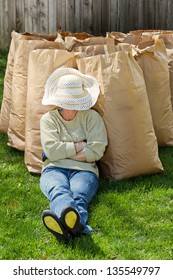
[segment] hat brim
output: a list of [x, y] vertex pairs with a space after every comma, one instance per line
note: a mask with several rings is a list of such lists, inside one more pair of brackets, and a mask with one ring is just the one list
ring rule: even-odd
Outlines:
[[[86, 110], [94, 106], [98, 98], [100, 92], [99, 85], [96, 79], [90, 75], [86, 75], [77, 70], [78, 69], [61, 67], [61, 68], [56, 69], [50, 76], [47, 81], [45, 85], [45, 92], [42, 100], [42, 104], [45, 105], [54, 105], [65, 109], [72, 110]], [[63, 98], [60, 94], [59, 96], [56, 90], [56, 86], [60, 78], [65, 75], [72, 75], [70, 74], [79, 76], [82, 80], [82, 82], [85, 86], [86, 94], [84, 98], [75, 99], [71, 99]]]

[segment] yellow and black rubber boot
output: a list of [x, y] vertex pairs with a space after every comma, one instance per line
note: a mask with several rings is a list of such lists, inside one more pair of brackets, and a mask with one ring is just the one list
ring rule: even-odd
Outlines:
[[64, 226], [61, 221], [52, 211], [48, 210], [44, 210], [42, 214], [42, 220], [45, 227], [59, 240], [65, 241], [66, 242], [70, 240], [70, 233]]
[[83, 226], [80, 221], [80, 217], [78, 212], [72, 207], [66, 207], [62, 210], [61, 215], [61, 220], [64, 226], [68, 231], [74, 235], [77, 235], [83, 232]]

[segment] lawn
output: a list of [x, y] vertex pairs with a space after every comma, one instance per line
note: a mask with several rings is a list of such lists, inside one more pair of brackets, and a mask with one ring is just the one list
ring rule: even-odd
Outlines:
[[[90, 236], [82, 236], [65, 245], [55, 240], [54, 236], [49, 233], [43, 226], [40, 217], [43, 210], [49, 207], [48, 202], [39, 189], [39, 175], [31, 175], [28, 171], [24, 163], [24, 153], [7, 146], [8, 139], [6, 134], [0, 133], [0, 232], [0, 259], [13, 260], [39, 259], [44, 260], [110, 260], [171, 260], [173, 256], [173, 147], [164, 147], [159, 149], [159, 155], [164, 167], [164, 172], [154, 175], [137, 177], [116, 182], [111, 180], [99, 178], [99, 190], [89, 207], [89, 224], [94, 228], [94, 233]], [[7, 52], [0, 52], [0, 98], [2, 101], [3, 89], [3, 80], [6, 66]]]

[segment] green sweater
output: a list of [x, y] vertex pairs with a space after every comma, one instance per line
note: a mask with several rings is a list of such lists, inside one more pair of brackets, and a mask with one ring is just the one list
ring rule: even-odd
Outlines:
[[[98, 169], [96, 163], [103, 155], [106, 147], [108, 143], [106, 129], [103, 121], [100, 115], [94, 109], [88, 109], [90, 110], [78, 111], [74, 119], [70, 121], [67, 121], [63, 119], [58, 110], [53, 110], [43, 115], [40, 122], [41, 139], [41, 143], [44, 151], [48, 159], [43, 163], [43, 169], [48, 166], [54, 166], [78, 170], [85, 170], [93, 172], [98, 176], [99, 174]], [[86, 158], [86, 162], [75, 160], [70, 158], [76, 155], [76, 151], [74, 143], [82, 141], [86, 141], [86, 145], [84, 149], [85, 156]]]

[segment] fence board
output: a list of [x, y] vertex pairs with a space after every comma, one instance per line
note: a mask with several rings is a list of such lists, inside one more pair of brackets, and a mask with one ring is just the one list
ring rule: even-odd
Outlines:
[[[155, 21], [155, 25], [156, 29], [160, 27], [160, 29], [164, 29], [165, 21], [165, 17], [164, 19], [165, 13], [165, 11], [167, 7], [166, 2], [163, 2], [159, 0], [157, 0], [156, 3], [155, 11], [156, 11]], [[161, 24], [158, 23], [161, 22]]]
[[92, 33], [92, 2], [94, 1], [90, 0], [84, 0], [83, 5], [83, 25], [84, 31], [88, 33]]
[[[8, 37], [12, 36], [11, 35], [11, 31], [12, 31], [14, 26], [16, 26], [16, 9], [15, 11], [16, 5], [16, 0], [12, 0], [14, 1], [7, 1], [8, 12], [7, 16], [8, 14], [7, 18], [8, 26], [9, 35]], [[10, 22], [8, 19], [10, 16]]]
[[75, 30], [75, 13], [74, 6], [75, 8], [74, 1], [75, 0], [66, 0], [66, 30], [72, 32], [76, 31]]
[[122, 32], [128, 32], [129, 28], [129, 1], [123, 0], [119, 0], [119, 17], [121, 17], [120, 21], [120, 25], [119, 26], [120, 30], [122, 30]]
[[48, 18], [49, 22], [49, 32], [47, 33], [53, 34], [57, 29], [57, 8], [58, 10], [57, 6], [57, 2], [56, 0], [53, 0], [49, 1], [49, 8], [48, 6], [49, 10]]
[[31, 0], [29, 1], [25, 1], [25, 31], [30, 32], [37, 32], [38, 30], [38, 16], [37, 11], [38, 13], [37, 8], [37, 0]]
[[37, 29], [38, 27], [37, 31], [39, 30], [40, 33], [47, 33], [48, 35], [49, 31], [49, 23], [48, 25], [49, 19], [49, 12], [48, 14], [49, 8], [49, 2], [46, 0], [39, 0], [37, 3], [37, 14], [39, 19], [37, 23], [38, 24]]
[[168, 14], [166, 18], [167, 19], [165, 29], [168, 25], [170, 29], [173, 29], [173, 22], [172, 17], [173, 5], [173, 1], [172, 0], [168, 0]]
[[[0, 24], [1, 22], [0, 31], [0, 36], [1, 34], [0, 42], [0, 46], [3, 48], [6, 48], [8, 45], [9, 40], [10, 42], [10, 36], [11, 36], [10, 32], [11, 30], [9, 28], [9, 23], [8, 19], [10, 16], [8, 6], [8, 0], [1, 0], [0, 3], [1, 10], [0, 8], [1, 17]], [[3, 46], [4, 44], [4, 47]]]
[[128, 6], [127, 15], [126, 13], [128, 21], [126, 23], [127, 28], [126, 31], [127, 33], [129, 30], [130, 29], [137, 29], [138, 27], [138, 16], [139, 0], [138, 2], [131, 0], [129, 0]]
[[93, 6], [92, 11], [93, 9], [93, 16], [92, 14], [93, 18], [92, 25], [93, 34], [97, 35], [101, 35], [102, 34], [101, 25], [101, 17], [102, 19], [101, 9], [100, 0], [97, 0], [93, 1]]
[[166, 1], [158, 0], [156, 1], [155, 12], [155, 27], [158, 29], [163, 29], [173, 28], [173, 23], [171, 18], [172, 18], [173, 1], [168, 0]]
[[151, 1], [147, 1], [146, 5], [146, 7], [147, 5], [144, 19], [144, 21], [146, 17], [147, 21], [147, 23], [146, 28], [144, 24], [144, 29], [155, 29], [157, 28], [155, 24], [156, 10], [156, 5], [155, 1], [156, 2], [159, 0], [154, 1], [156, 0], [149, 0]]
[[57, 0], [57, 27], [60, 28], [65, 31], [66, 29], [66, 1], [62, 0]]
[[110, 5], [110, 30], [113, 31], [118, 31], [119, 29], [119, 0], [111, 0]]
[[173, 29], [172, 13], [173, 7], [173, 0], [93, 0], [0, 0], [0, 49], [5, 48], [9, 46], [11, 38], [11, 31], [24, 32], [55, 33], [59, 26], [63, 31], [80, 32], [87, 32], [96, 35], [105, 35], [107, 31], [118, 31], [126, 33], [131, 30], [140, 29]]
[[[1, 25], [0, 32], [0, 48], [1, 50], [4, 46], [4, 31], [2, 27], [3, 27], [3, 13], [1, 12], [0, 15], [0, 27]], [[0, 11], [2, 11], [3, 11], [3, 0], [0, 0]]]
[[74, 31], [78, 32], [82, 32], [84, 30], [83, 25], [83, 8], [82, 10], [83, 4], [83, 0], [76, 0], [75, 3], [75, 24], [76, 30]]
[[101, 16], [101, 20], [102, 24], [101, 25], [101, 29], [104, 36], [108, 30], [109, 32], [110, 30], [110, 0], [107, 1], [103, 0], [101, 2], [102, 11]]
[[[138, 7], [138, 29], [143, 29], [144, 27], [144, 17], [146, 6], [146, 1], [145, 4], [143, 0], [139, 0]], [[146, 17], [147, 19], [147, 14]]]
[[16, 0], [16, 31], [20, 33], [24, 31], [22, 30], [25, 30], [25, 20], [24, 5], [24, 1], [18, 0]]

